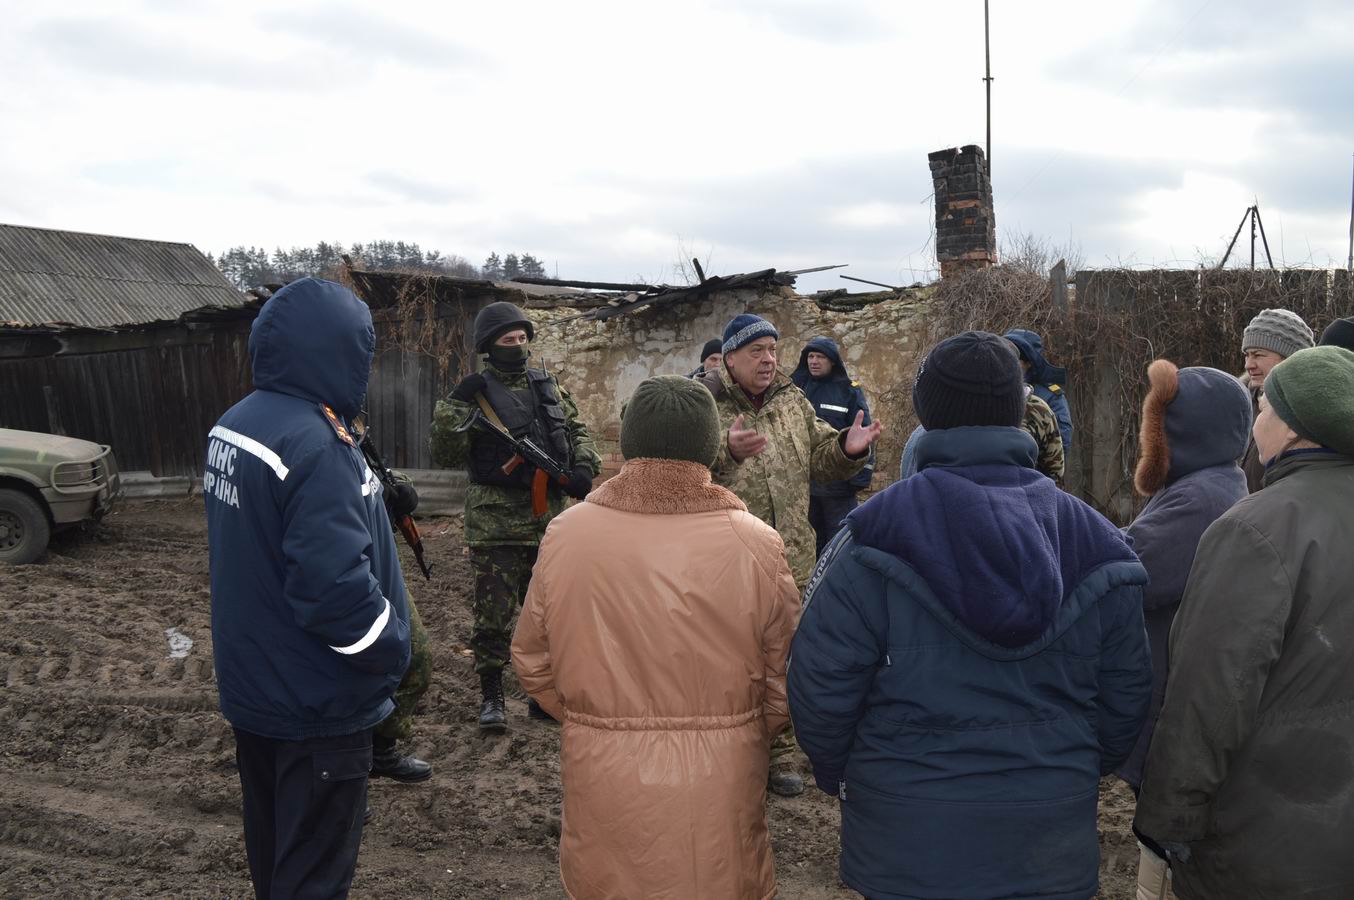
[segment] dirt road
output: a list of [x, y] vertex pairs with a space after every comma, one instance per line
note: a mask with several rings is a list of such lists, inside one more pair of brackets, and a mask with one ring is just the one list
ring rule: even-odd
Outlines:
[[[252, 897], [245, 861], [232, 733], [217, 711], [212, 669], [205, 525], [199, 500], [126, 504], [91, 535], [59, 536], [43, 563], [0, 570], [0, 782], [0, 891], [2, 897]], [[460, 542], [459, 519], [422, 522], [435, 580], [424, 584], [410, 558], [405, 568], [434, 647], [435, 677], [417, 724], [414, 749], [436, 767], [433, 781], [416, 787], [373, 781], [370, 800], [376, 817], [366, 830], [353, 891], [354, 897], [561, 898], [556, 859], [559, 799], [557, 727], [527, 720], [521, 693], [508, 703], [512, 729], [502, 738], [481, 738], [475, 725], [477, 686], [466, 647], [469, 636], [468, 568]], [[837, 886], [838, 815], [834, 801], [814, 790], [795, 800], [770, 799], [768, 810], [783, 897], [817, 900], [858, 896]], [[1129, 830], [1133, 798], [1109, 780], [1102, 785], [1102, 897], [1130, 898], [1137, 851]]]

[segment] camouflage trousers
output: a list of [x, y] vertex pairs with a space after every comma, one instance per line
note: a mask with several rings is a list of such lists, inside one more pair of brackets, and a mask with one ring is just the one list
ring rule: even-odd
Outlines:
[[503, 670], [509, 661], [514, 612], [523, 604], [538, 551], [536, 546], [501, 545], [470, 548], [470, 560], [475, 579], [473, 610], [474, 623], [471, 640], [475, 671], [480, 674]]
[[412, 595], [405, 591], [410, 618], [411, 660], [393, 698], [397, 708], [392, 714], [376, 726], [373, 732], [374, 736], [397, 741], [408, 740], [411, 736], [415, 708], [430, 684], [432, 672], [432, 660], [428, 637], [420, 618]]

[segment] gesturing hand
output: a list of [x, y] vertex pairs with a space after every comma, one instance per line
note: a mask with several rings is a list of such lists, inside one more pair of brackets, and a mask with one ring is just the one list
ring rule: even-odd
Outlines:
[[759, 434], [753, 429], [744, 427], [744, 417], [740, 414], [733, 422], [728, 432], [727, 443], [731, 455], [737, 463], [759, 454], [765, 450], [769, 442], [767, 438]]
[[864, 411], [861, 410], [846, 434], [843, 446], [843, 450], [848, 457], [859, 458], [865, 455], [873, 443], [882, 432], [882, 425], [876, 421], [867, 426], [863, 425]]

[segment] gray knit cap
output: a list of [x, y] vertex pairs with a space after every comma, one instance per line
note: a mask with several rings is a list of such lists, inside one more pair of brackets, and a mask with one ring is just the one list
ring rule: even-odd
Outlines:
[[622, 454], [626, 459], [651, 458], [689, 461], [709, 467], [716, 461], [723, 436], [716, 404], [710, 390], [700, 382], [680, 375], [663, 375], [646, 378], [636, 389], [622, 411], [620, 442]]
[[1297, 314], [1285, 309], [1265, 309], [1255, 316], [1246, 328], [1243, 335], [1242, 350], [1257, 349], [1270, 350], [1286, 358], [1300, 350], [1313, 347], [1315, 343], [1314, 332]]

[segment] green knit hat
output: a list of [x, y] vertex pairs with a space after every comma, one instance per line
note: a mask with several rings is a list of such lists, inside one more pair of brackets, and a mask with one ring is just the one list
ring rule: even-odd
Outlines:
[[722, 437], [717, 408], [711, 392], [700, 382], [680, 375], [661, 375], [648, 378], [639, 385], [622, 411], [620, 443], [623, 456], [627, 459], [646, 458], [681, 460], [711, 466], [717, 458]]
[[1343, 454], [1354, 456], [1354, 352], [1339, 346], [1321, 346], [1298, 351], [1272, 369], [1264, 381], [1264, 393], [1274, 411], [1298, 436]]

